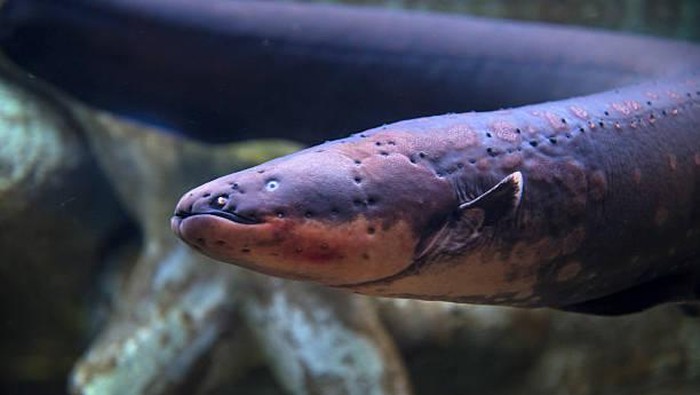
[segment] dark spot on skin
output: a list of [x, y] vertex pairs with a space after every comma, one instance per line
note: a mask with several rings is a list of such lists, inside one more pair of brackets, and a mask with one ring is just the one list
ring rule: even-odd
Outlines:
[[567, 122], [565, 118], [562, 118], [561, 121], [563, 124], [566, 124]]
[[487, 154], [491, 156], [496, 156], [496, 155], [493, 150], [493, 149], [489, 147], [489, 148], [486, 149]]
[[203, 198], [207, 198], [211, 196], [211, 193], [208, 192], [203, 194]]
[[425, 158], [426, 154], [423, 152], [419, 152], [419, 156], [421, 159]]
[[237, 190], [239, 188], [239, 184], [237, 183], [233, 183], [232, 185], [232, 189]]
[[520, 128], [516, 128], [516, 132], [517, 134], [521, 134], [521, 129]]
[[355, 176], [354, 181], [356, 184], [360, 184], [362, 180], [360, 177], [356, 177]]
[[415, 160], [414, 156], [411, 155], [409, 158], [409, 160], [412, 164], [416, 164], [416, 158]]
[[457, 163], [457, 165], [456, 165], [458, 169], [462, 169], [464, 166], [464, 164], [460, 162], [461, 163]]
[[373, 227], [368, 227], [367, 229], [367, 233], [370, 234], [370, 235], [375, 233], [376, 229]]
[[488, 133], [487, 131], [486, 136], [487, 138], [491, 138], [492, 137], [491, 133]]
[[197, 237], [196, 242], [201, 245], [206, 245], [206, 242], [204, 238], [198, 238]]
[[257, 172], [258, 174], [262, 174], [265, 173], [265, 170], [258, 170]]
[[468, 160], [469, 163], [473, 165], [474, 164], [476, 164], [477, 160], [473, 158], [472, 158]]
[[663, 116], [667, 116], [667, 111], [666, 110], [662, 110], [662, 114]]
[[582, 127], [580, 127], [579, 130], [580, 131], [578, 132], [585, 133], [585, 129]]
[[376, 142], [375, 143], [376, 146], [381, 146], [382, 144], [382, 143], [378, 141]]
[[366, 253], [363, 253], [362, 255], [362, 259], [367, 260], [369, 260], [370, 256]]
[[341, 212], [340, 211], [339, 209], [334, 207], [334, 208], [331, 209], [331, 214], [333, 215], [337, 215]]
[[605, 127], [603, 122], [601, 121], [600, 120], [599, 125], [602, 129], [603, 128]]
[[361, 163], [361, 161], [356, 159], [355, 158], [354, 162], [356, 165], [360, 165]]
[[360, 134], [359, 137], [361, 138], [365, 138], [368, 137], [364, 134]]
[[313, 216], [313, 212], [311, 211], [306, 211], [304, 215], [304, 217], [308, 219], [308, 218], [312, 218]]
[[549, 138], [549, 142], [552, 144], [556, 144], [557, 142], [558, 141], [554, 138]]
[[226, 244], [226, 242], [222, 240], [218, 240], [214, 243], [218, 246], [222, 246]]
[[534, 141], [530, 141], [529, 143], [532, 147], [536, 147], [538, 146], [538, 142], [533, 140]]
[[652, 102], [651, 101], [647, 101], [646, 103], [648, 106], [652, 106]]
[[386, 144], [391, 145], [393, 146], [397, 144], [393, 141], [388, 141], [389, 142]]
[[240, 251], [243, 253], [249, 253], [252, 251], [248, 248], [242, 248]]
[[364, 204], [364, 202], [362, 200], [358, 199], [354, 199], [353, 202], [354, 205], [357, 206], [363, 206]]
[[374, 205], [376, 202], [376, 198], [372, 197], [369, 197], [367, 201], [367, 204], [370, 205]]
[[388, 156], [389, 154], [389, 153], [385, 151], [381, 151], [380, 154], [380, 155], [384, 156]]
[[604, 114], [605, 116], [609, 116], [609, 114], [610, 116], [609, 111], [605, 111]]

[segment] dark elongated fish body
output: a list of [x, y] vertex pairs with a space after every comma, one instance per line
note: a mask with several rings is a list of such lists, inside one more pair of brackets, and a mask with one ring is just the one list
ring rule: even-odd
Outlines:
[[[483, 85], [471, 94], [488, 96], [491, 90], [537, 90], [540, 83], [544, 97], [555, 97], [554, 90], [617, 87], [600, 93], [491, 112], [440, 115], [398, 122], [327, 143], [207, 183], [183, 196], [171, 224], [182, 239], [209, 256], [276, 276], [315, 281], [372, 295], [533, 307], [548, 306], [576, 311], [606, 314], [633, 312], [664, 302], [697, 298], [696, 274], [700, 266], [700, 49], [687, 44], [607, 34], [524, 25], [481, 36], [489, 23], [455, 19], [445, 28], [440, 17], [405, 14], [381, 14], [403, 29], [431, 22], [443, 38], [469, 34], [470, 28], [482, 41], [462, 50], [482, 54], [496, 48], [469, 86]], [[435, 58], [442, 59], [453, 47], [439, 47]], [[512, 87], [500, 85], [499, 78], [509, 81]]]
[[[0, 9], [2, 47], [12, 58], [87, 100], [112, 108], [158, 115], [187, 133], [209, 140], [233, 140], [251, 137], [292, 137], [308, 142], [371, 123], [452, 111], [514, 108], [488, 112], [441, 115], [390, 124], [318, 146], [209, 182], [186, 194], [178, 204], [171, 226], [181, 238], [210, 257], [281, 277], [310, 280], [367, 294], [533, 307], [548, 306], [578, 311], [611, 314], [635, 311], [663, 302], [696, 298], [700, 260], [700, 50], [691, 44], [558, 27], [487, 21], [469, 18], [355, 8], [248, 2], [223, 2], [107, 0], [97, 3], [84, 0], [6, 0]], [[123, 81], [136, 81], [126, 90]]]
[[690, 45], [660, 40], [618, 36], [582, 29], [483, 20], [476, 18], [334, 6], [252, 1], [206, 0], [6, 0], [0, 4], [0, 50], [24, 68], [93, 105], [177, 129], [180, 133], [206, 141], [233, 141], [254, 138], [288, 138], [312, 144], [380, 124], [449, 112], [484, 111], [594, 93], [654, 77], [682, 71], [698, 59], [697, 51]]
[[283, 277], [314, 280], [368, 294], [520, 306], [569, 306], [595, 299], [663, 277], [694, 272], [698, 267], [700, 226], [700, 80], [683, 77], [676, 80], [645, 84], [597, 95], [494, 112], [447, 115], [405, 121], [373, 129], [342, 140], [331, 142], [204, 184], [182, 198], [173, 224], [181, 238], [213, 257]]

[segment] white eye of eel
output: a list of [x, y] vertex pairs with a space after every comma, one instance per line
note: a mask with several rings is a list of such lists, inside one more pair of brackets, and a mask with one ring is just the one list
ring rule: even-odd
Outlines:
[[272, 191], [276, 190], [279, 186], [279, 182], [275, 180], [271, 180], [266, 183], [265, 187], [268, 191]]
[[223, 196], [219, 196], [216, 200], [216, 204], [222, 207], [226, 205], [227, 201], [227, 198]]

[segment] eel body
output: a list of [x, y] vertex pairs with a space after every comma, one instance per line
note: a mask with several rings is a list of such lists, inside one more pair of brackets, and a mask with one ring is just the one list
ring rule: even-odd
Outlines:
[[206, 141], [234, 141], [255, 138], [287, 138], [311, 144], [390, 122], [450, 112], [485, 111], [595, 93], [687, 67], [683, 58], [697, 52], [688, 45], [650, 39], [638, 39], [564, 27], [537, 28], [530, 25], [474, 18], [319, 5], [223, 0], [6, 0], [0, 3], [0, 50], [25, 69], [92, 105], [169, 127], [182, 134]]
[[171, 226], [182, 239], [209, 256], [277, 276], [314, 281], [366, 294], [532, 307], [544, 306], [604, 314], [632, 312], [663, 302], [688, 300], [697, 297], [696, 274], [700, 265], [700, 49], [692, 44], [579, 29], [441, 15], [345, 7], [231, 1], [137, 0], [6, 0], [0, 9], [0, 46], [13, 60], [91, 103], [162, 120], [184, 133], [212, 141], [230, 141], [253, 137], [287, 137], [310, 143], [376, 124], [433, 114], [477, 110], [482, 112], [439, 115], [388, 124], [211, 181], [186, 194], [178, 204]]
[[[472, 92], [475, 96], [494, 89], [510, 89], [497, 81], [505, 80], [511, 88], [536, 90], [525, 94], [552, 96], [559, 87], [568, 93], [608, 85], [614, 88], [593, 94], [496, 111], [441, 115], [393, 123], [330, 142], [207, 183], [182, 196], [172, 221], [173, 230], [184, 240], [208, 256], [275, 276], [314, 281], [371, 295], [532, 307], [544, 306], [609, 315], [637, 311], [663, 302], [693, 299], [696, 295], [695, 275], [700, 266], [700, 49], [687, 44], [601, 33], [536, 26], [503, 24], [448, 17], [362, 10], [346, 10], [360, 21], [379, 17], [390, 26], [411, 31], [431, 26], [449, 43], [440, 48], [447, 54], [453, 37], [479, 36], [479, 44], [458, 51], [482, 54], [494, 48], [492, 70], [482, 70], [475, 78], [492, 86]], [[494, 25], [503, 28], [496, 37], [481, 35], [482, 28], [493, 32]], [[322, 8], [331, 17], [346, 9]]]

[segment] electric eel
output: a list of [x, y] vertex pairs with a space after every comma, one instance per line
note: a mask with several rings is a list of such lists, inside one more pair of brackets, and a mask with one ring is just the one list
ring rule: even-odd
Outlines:
[[[167, 90], [150, 93], [144, 105], [177, 119], [175, 107], [198, 120], [189, 129], [193, 135], [228, 141], [252, 137], [287, 137], [309, 142], [335, 137], [349, 127], [359, 131], [374, 124], [389, 123], [210, 181], [182, 196], [170, 224], [177, 236], [209, 257], [275, 276], [312, 281], [369, 295], [526, 307], [548, 307], [595, 314], [621, 314], [639, 311], [661, 303], [697, 300], [700, 263], [700, 47], [687, 43], [574, 28], [372, 8], [245, 2], [222, 2], [107, 0], [95, 4], [109, 22], [120, 16], [144, 15], [131, 21], [145, 31], [143, 45], [128, 47], [144, 58], [144, 64], [129, 64], [134, 76], [149, 68], [169, 77], [193, 70], [201, 73], [203, 86], [220, 77], [218, 89], [205, 98], [175, 95]], [[96, 31], [114, 45], [88, 47], [99, 61], [108, 50], [124, 53], [119, 36], [67, 17], [91, 10], [85, 0], [65, 0], [64, 15], [36, 11], [52, 9], [49, 0], [32, 0], [32, 12], [7, 12], [16, 32], [29, 32], [23, 45], [14, 45], [23, 35], [6, 33], [3, 47], [12, 58], [42, 74], [36, 47], [25, 44], [33, 37], [44, 37], [36, 26], [69, 26], [73, 32]], [[178, 51], [157, 46], [168, 38], [163, 32], [173, 33], [202, 62], [169, 63]], [[87, 101], [100, 96], [74, 81], [55, 80]], [[107, 107], [129, 104], [118, 92], [97, 103]], [[211, 124], [197, 118], [209, 104], [218, 109]], [[179, 85], [167, 78], [144, 82], [144, 87]], [[91, 76], [102, 82], [96, 68], [88, 67]], [[230, 133], [206, 135], [205, 128]]]
[[[404, 36], [426, 41], [417, 48], [434, 53], [438, 64], [457, 53], [489, 55], [469, 87], [475, 97], [496, 90], [531, 89], [549, 97], [564, 86], [563, 91], [606, 86], [602, 92], [494, 111], [439, 115], [392, 123], [320, 145], [209, 182], [182, 196], [171, 223], [176, 235], [209, 257], [275, 276], [313, 281], [370, 295], [527, 307], [548, 307], [599, 314], [618, 314], [638, 311], [664, 302], [696, 299], [700, 253], [700, 48], [688, 44], [596, 32], [520, 24], [506, 25], [463, 18], [400, 12], [326, 8], [324, 22], [335, 19], [360, 25], [368, 20], [391, 28], [377, 30], [376, 35], [394, 34], [399, 47]], [[299, 8], [285, 18], [299, 18], [307, 8]]]

